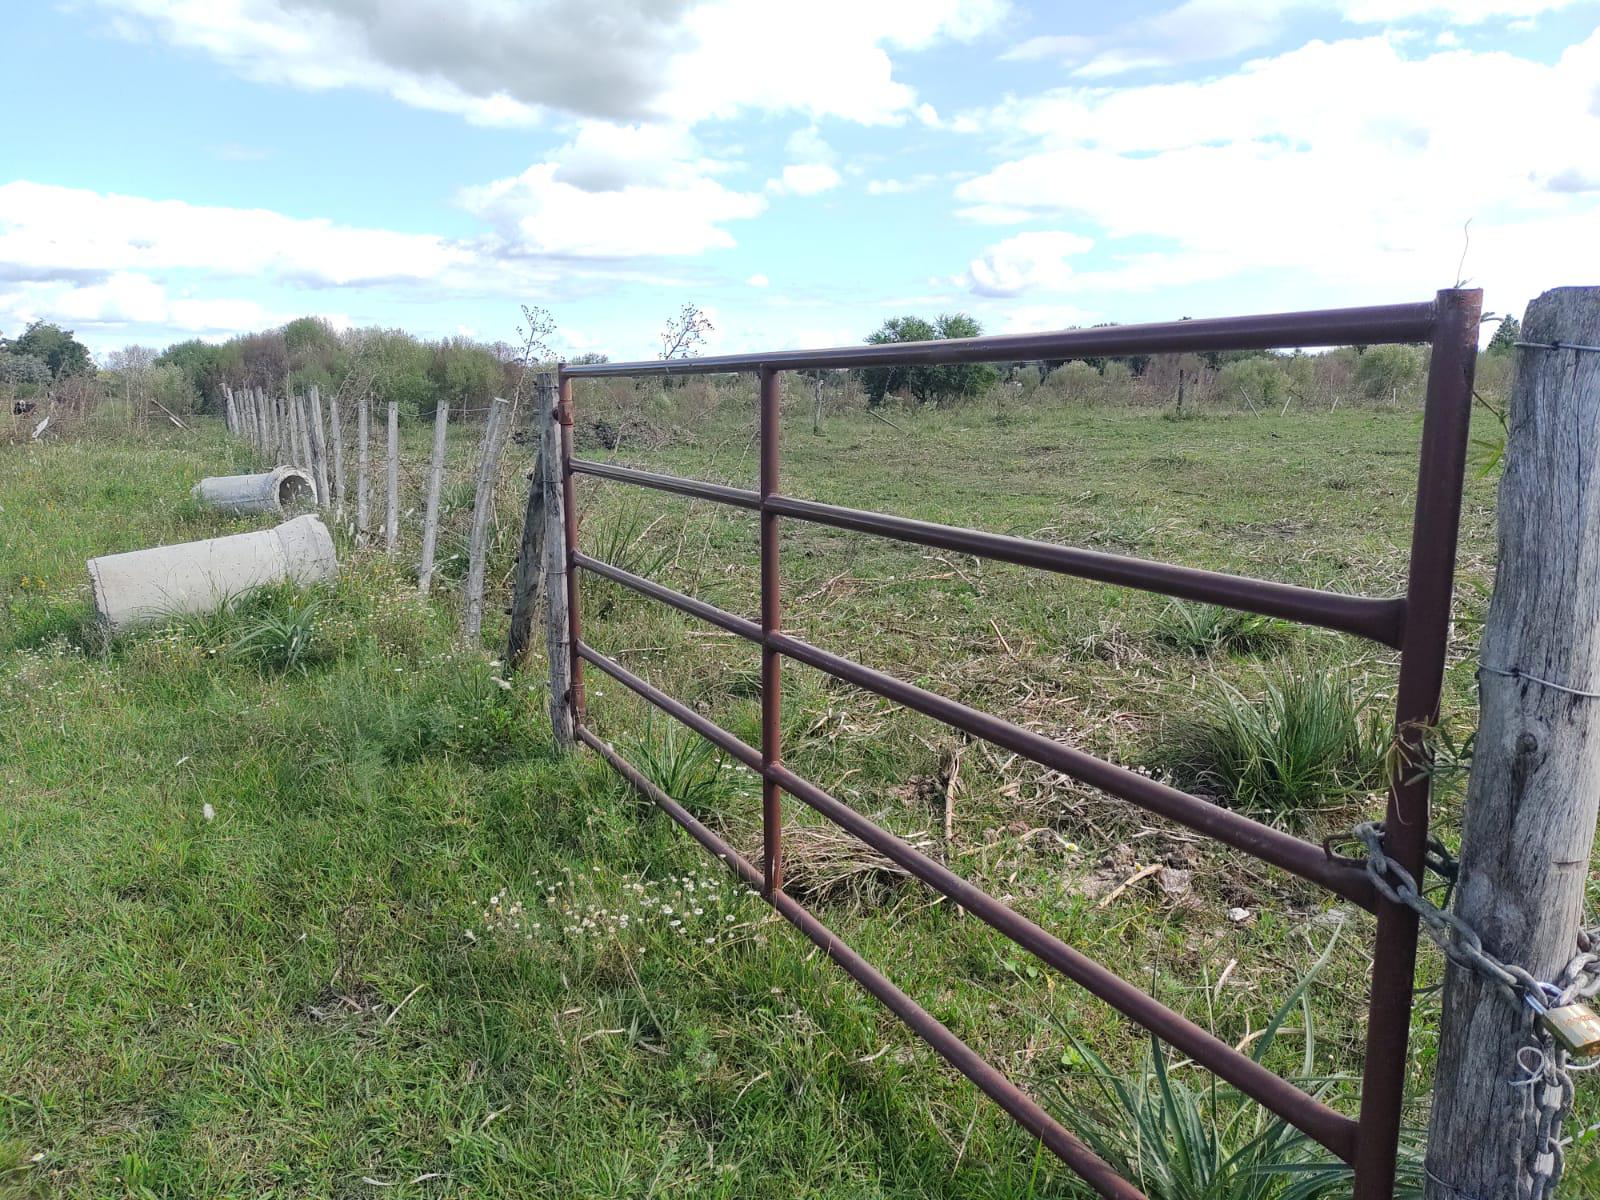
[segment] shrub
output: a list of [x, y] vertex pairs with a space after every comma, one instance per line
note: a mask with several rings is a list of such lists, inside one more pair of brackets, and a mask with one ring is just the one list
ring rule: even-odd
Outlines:
[[1387, 398], [1406, 388], [1421, 375], [1421, 360], [1419, 351], [1413, 347], [1394, 345], [1373, 346], [1360, 355], [1355, 372], [1355, 383], [1362, 395], [1372, 399]]
[[1287, 392], [1287, 379], [1281, 367], [1270, 358], [1259, 356], [1226, 363], [1219, 371], [1217, 379], [1218, 391], [1224, 399], [1254, 407], [1270, 406], [1282, 402]]
[[1045, 378], [1043, 386], [1048, 393], [1066, 402], [1079, 403], [1088, 401], [1099, 395], [1105, 385], [1098, 371], [1086, 362], [1075, 360], [1063, 364], [1050, 372]]
[[1361, 695], [1347, 678], [1311, 662], [1264, 679], [1261, 699], [1252, 699], [1220, 680], [1198, 714], [1175, 729], [1173, 772], [1193, 785], [1215, 794], [1221, 803], [1249, 813], [1287, 821], [1378, 787], [1383, 780], [1388, 731], [1370, 695]]

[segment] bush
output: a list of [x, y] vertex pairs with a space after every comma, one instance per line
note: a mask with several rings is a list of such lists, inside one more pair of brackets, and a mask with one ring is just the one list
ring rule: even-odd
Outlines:
[[1421, 374], [1421, 354], [1416, 348], [1397, 345], [1372, 346], [1361, 354], [1355, 370], [1355, 382], [1360, 393], [1370, 399], [1388, 398], [1409, 387]]
[[1068, 403], [1082, 403], [1093, 399], [1103, 392], [1104, 383], [1098, 371], [1086, 362], [1075, 360], [1064, 363], [1046, 376], [1043, 386], [1047, 393]]
[[1287, 378], [1281, 367], [1269, 357], [1259, 356], [1225, 363], [1218, 373], [1217, 388], [1223, 399], [1256, 408], [1281, 404], [1287, 393]]
[[1220, 680], [1198, 714], [1175, 729], [1173, 773], [1239, 811], [1292, 823], [1301, 816], [1379, 787], [1383, 781], [1389, 732], [1370, 695], [1359, 694], [1351, 681], [1315, 663], [1304, 663], [1263, 680], [1264, 695], [1254, 700]]

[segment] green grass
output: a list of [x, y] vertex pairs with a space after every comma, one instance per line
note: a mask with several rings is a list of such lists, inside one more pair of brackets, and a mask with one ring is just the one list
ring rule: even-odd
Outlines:
[[1317, 814], [1342, 807], [1353, 797], [1374, 796], [1385, 788], [1384, 765], [1393, 721], [1376, 699], [1337, 670], [1316, 661], [1301, 661], [1261, 678], [1256, 697], [1228, 683], [1220, 682], [1201, 701], [1195, 714], [1174, 723], [1170, 767], [1180, 779], [1225, 806], [1281, 823], [1302, 824]]
[[[494, 661], [526, 462], [513, 453], [498, 498], [487, 649], [459, 649], [454, 590], [414, 595], [412, 517], [397, 562], [342, 541], [340, 583], [100, 645], [90, 632], [82, 560], [91, 555], [254, 527], [200, 510], [186, 498], [194, 479], [249, 462], [206, 421], [196, 433], [0, 449], [0, 1050], [0, 1194], [67, 1196], [368, 1196], [1059, 1197], [1075, 1194], [1063, 1169], [587, 753], [562, 759], [548, 745], [540, 667], [508, 680]], [[861, 417], [831, 417], [816, 438], [803, 395], [784, 445], [786, 488], [804, 496], [1299, 582], [1390, 594], [1401, 586], [1418, 422], [1403, 410], [1161, 420], [1154, 411], [1020, 406], [998, 427], [986, 408], [894, 417], [907, 433]], [[1260, 1029], [1317, 957], [1307, 923], [1334, 919], [1331, 900], [1270, 870], [1180, 838], [1105, 798], [793, 665], [785, 669], [785, 753], [789, 764], [1232, 1042]], [[1194, 711], [1224, 683], [1258, 695], [1258, 661], [1279, 649], [1224, 640], [1200, 654], [1163, 640], [1164, 600], [785, 522], [785, 623], [800, 635], [1125, 763], [1160, 762], [1170, 715]], [[935, 1013], [1063, 1115], [1098, 1093], [1098, 1076], [1070, 1056], [1075, 1039], [1133, 1079], [1145, 1049], [1137, 1031], [951, 906], [838, 844], [793, 800], [785, 817], [822, 917]], [[583, 529], [664, 582], [744, 614], [755, 611], [754, 523], [748, 515], [584, 481]], [[758, 737], [756, 652], [586, 576], [586, 636], [751, 742]], [[592, 673], [593, 723], [747, 853], [759, 846], [759, 787]], [[1358, 1067], [1368, 921], [1355, 922], [1306, 999], [1317, 1028], [1314, 1073], [1342, 1080]], [[749, 486], [755, 464], [742, 396], [625, 460]], [[1493, 481], [1471, 481], [1465, 518], [1462, 598], [1444, 711], [1458, 726], [1471, 698], [1470, 640], [1488, 594]], [[1394, 660], [1338, 635], [1306, 632], [1295, 643], [1377, 691], [1390, 684]], [[1154, 861], [1194, 873], [1181, 903], [1146, 881], [1101, 908], [1095, 896]], [[1409, 1078], [1420, 1088], [1432, 1060], [1437, 999], [1423, 999]], [[1305, 819], [1308, 837], [1337, 832], [1371, 809], [1352, 795]], [[1267, 1060], [1287, 1075], [1305, 1068], [1306, 1038], [1284, 1029]], [[419, 493], [427, 430], [407, 431], [406, 505]], [[474, 430], [452, 439], [460, 478]], [[1350, 1112], [1354, 1088], [1339, 1083], [1329, 1101]]]

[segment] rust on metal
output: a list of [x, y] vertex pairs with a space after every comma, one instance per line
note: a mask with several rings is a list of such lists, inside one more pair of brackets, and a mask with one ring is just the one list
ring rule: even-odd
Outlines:
[[[779, 518], [808, 521], [1196, 601], [1209, 602], [1362, 636], [1400, 650], [1396, 738], [1401, 761], [1418, 768], [1426, 761], [1425, 729], [1437, 716], [1445, 660], [1481, 292], [1449, 289], [1426, 303], [907, 344], [730, 356], [673, 362], [598, 364], [561, 368], [573, 708], [578, 737], [667, 813], [1104, 1197], [1139, 1200], [1142, 1196], [1002, 1074], [834, 936], [781, 888], [781, 795], [792, 795], [1128, 1017], [1249, 1095], [1354, 1166], [1354, 1200], [1392, 1200], [1411, 1011], [1417, 935], [1415, 916], [1376, 897], [1364, 871], [1309, 842], [781, 632]], [[1431, 341], [1411, 556], [1404, 598], [1352, 596], [800, 500], [779, 493], [779, 372], [888, 364], [1015, 361], [1154, 353]], [[1200, 1028], [783, 765], [781, 751], [781, 663], [786, 656], [1108, 792], [1319, 885], [1378, 914], [1359, 1120], [1335, 1111]], [[572, 378], [759, 371], [759, 489], [754, 491], [571, 457]], [[579, 473], [756, 511], [760, 517], [761, 620], [739, 616], [579, 552], [572, 481]], [[762, 654], [761, 747], [755, 748], [581, 640], [578, 570], [602, 576], [759, 645]], [[763, 864], [752, 866], [583, 724], [581, 663], [594, 665], [762, 777]], [[1388, 797], [1386, 852], [1420, 877], [1428, 824], [1429, 782], [1425, 770], [1397, 772]]]

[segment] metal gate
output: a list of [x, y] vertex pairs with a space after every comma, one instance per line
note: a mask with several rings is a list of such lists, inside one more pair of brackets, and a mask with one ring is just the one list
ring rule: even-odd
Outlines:
[[[1142, 1200], [1141, 1194], [1001, 1073], [782, 891], [782, 796], [808, 805], [1129, 1018], [1299, 1128], [1355, 1169], [1355, 1200], [1387, 1200], [1393, 1193], [1417, 943], [1416, 916], [1376, 894], [1365, 870], [1308, 841], [781, 632], [780, 521], [805, 521], [1356, 634], [1400, 652], [1394, 762], [1387, 803], [1385, 852], [1420, 879], [1430, 816], [1424, 732], [1436, 720], [1444, 669], [1481, 301], [1477, 290], [1446, 290], [1424, 303], [904, 344], [560, 368], [556, 419], [561, 423], [571, 673], [568, 697], [576, 735], [693, 835], [930, 1045], [1106, 1198]], [[1076, 358], [1386, 343], [1431, 344], [1406, 595], [1369, 597], [1334, 593], [797, 499], [780, 490], [779, 377], [783, 371]], [[1377, 915], [1359, 1120], [1349, 1118], [1292, 1085], [785, 767], [781, 746], [782, 662], [790, 658], [1001, 747], [1308, 880]], [[572, 457], [573, 379], [752, 372], [759, 375], [759, 479], [756, 491], [708, 483]], [[578, 474], [642, 486], [757, 512], [760, 532], [760, 621], [751, 621], [586, 555], [579, 546], [574, 491]], [[762, 652], [761, 746], [749, 745], [582, 641], [579, 574], [586, 570], [757, 644]], [[614, 678], [742, 763], [762, 779], [763, 853], [758, 869], [603, 742], [584, 722], [584, 663]]]

